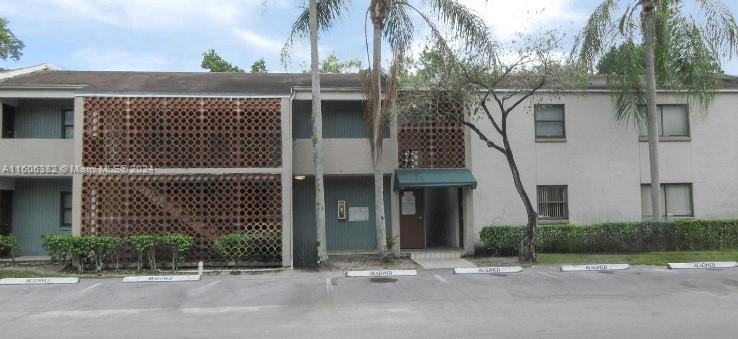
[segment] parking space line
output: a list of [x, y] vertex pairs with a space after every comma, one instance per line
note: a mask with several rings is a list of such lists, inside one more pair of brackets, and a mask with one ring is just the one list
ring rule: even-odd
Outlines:
[[537, 273], [544, 276], [549, 277], [547, 278], [557, 279], [556, 277], [550, 274], [540, 271], [536, 271], [536, 273]]
[[437, 274], [434, 274], [434, 277], [440, 281], [445, 284], [449, 284], [447, 283], [449, 282], [442, 277]]
[[83, 289], [82, 292], [86, 292], [93, 289], [98, 287], [102, 285], [102, 283], [98, 283], [94, 284], [88, 287]]

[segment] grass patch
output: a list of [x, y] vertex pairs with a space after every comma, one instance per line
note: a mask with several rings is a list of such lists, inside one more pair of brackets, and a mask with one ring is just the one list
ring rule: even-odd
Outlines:
[[64, 274], [53, 274], [55, 275], [45, 273], [41, 273], [32, 271], [28, 271], [11, 269], [2, 269], [0, 272], [0, 279], [5, 278], [34, 278], [55, 277], [64, 276]]
[[570, 254], [550, 253], [539, 253], [537, 263], [547, 265], [570, 264], [614, 263], [626, 263], [634, 265], [666, 265], [667, 263], [686, 262], [713, 261], [738, 261], [738, 250], [725, 250], [723, 251], [676, 251], [650, 252], [631, 254], [584, 254], [574, 253]]

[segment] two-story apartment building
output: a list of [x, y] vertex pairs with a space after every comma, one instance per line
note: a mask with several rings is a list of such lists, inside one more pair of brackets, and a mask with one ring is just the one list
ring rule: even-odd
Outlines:
[[[196, 236], [195, 258], [213, 258], [209, 245], [217, 236], [231, 232], [247, 232], [256, 238], [256, 251], [287, 266], [309, 266], [315, 258], [314, 191], [310, 119], [310, 76], [301, 74], [173, 73], [151, 72], [91, 72], [44, 70], [10, 76], [0, 81], [1, 114], [0, 167], [0, 232], [18, 235], [21, 255], [42, 255], [40, 236], [47, 233], [99, 234], [186, 233]], [[638, 128], [616, 121], [611, 99], [601, 83], [579, 92], [534, 100], [511, 115], [512, 141], [525, 185], [536, 202], [543, 222], [587, 223], [640, 220], [648, 215], [648, 152]], [[438, 121], [414, 121], [398, 115], [385, 128], [384, 152], [386, 228], [394, 241], [395, 253], [437, 248], [472, 254], [483, 226], [524, 223], [526, 217], [504, 160], [460, 124]], [[707, 114], [697, 113], [666, 92], [659, 96], [661, 129], [661, 169], [667, 217], [738, 218], [738, 137], [735, 133], [738, 88], [729, 84], [719, 93]], [[362, 105], [363, 93], [355, 75], [322, 75], [325, 187], [328, 248], [330, 252], [372, 252], [376, 247], [373, 180]], [[143, 173], [128, 173], [126, 169], [141, 167]]]

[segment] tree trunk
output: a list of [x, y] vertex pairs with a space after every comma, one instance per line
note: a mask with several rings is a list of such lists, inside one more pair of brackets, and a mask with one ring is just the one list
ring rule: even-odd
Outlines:
[[505, 155], [513, 177], [515, 187], [525, 207], [527, 215], [527, 227], [524, 235], [521, 240], [519, 248], [519, 261], [522, 263], [531, 263], [537, 261], [537, 254], [535, 248], [536, 241], [537, 219], [538, 215], [532, 204], [523, 184], [520, 175], [513, 153], [508, 140], [507, 135], [503, 135], [503, 141], [505, 148]]
[[372, 1], [376, 5], [371, 9], [375, 12], [372, 14], [373, 28], [373, 55], [371, 81], [372, 90], [377, 101], [374, 103], [371, 121], [374, 133], [370, 137], [373, 144], [372, 151], [372, 160], [374, 175], [375, 214], [377, 245], [377, 250], [381, 259], [384, 259], [386, 254], [386, 235], [383, 192], [383, 167], [381, 162], [382, 154], [382, 145], [383, 139], [381, 133], [383, 127], [382, 104], [382, 89], [381, 80], [382, 68], [381, 64], [382, 46], [383, 20], [383, 11], [381, 1]]
[[311, 118], [312, 132], [313, 157], [315, 176], [315, 206], [317, 241], [317, 255], [318, 264], [326, 262], [328, 258], [327, 249], [325, 212], [324, 182], [323, 173], [322, 150], [322, 116], [321, 97], [318, 40], [317, 7], [317, 0], [310, 0], [310, 33], [311, 55], [312, 89], [312, 113]]
[[650, 186], [651, 192], [651, 200], [653, 221], [662, 221], [661, 201], [661, 191], [659, 173], [658, 148], [658, 119], [656, 101], [655, 47], [655, 19], [653, 9], [648, 3], [644, 8], [643, 25], [644, 34], [645, 62], [646, 97], [647, 103], [647, 119], [648, 141], [650, 173], [651, 182]]

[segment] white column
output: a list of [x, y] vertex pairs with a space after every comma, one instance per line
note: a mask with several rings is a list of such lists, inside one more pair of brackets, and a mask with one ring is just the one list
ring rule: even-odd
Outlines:
[[281, 173], [282, 193], [282, 265], [285, 267], [293, 267], [293, 248], [292, 231], [293, 227], [292, 216], [292, 145], [291, 98], [283, 98], [281, 101], [281, 123], [282, 145], [282, 169]]
[[[73, 141], [74, 145], [74, 151], [73, 164], [61, 164], [64, 165], [72, 165], [80, 167], [82, 166], [82, 146], [84, 110], [84, 102], [82, 97], [75, 97], [74, 102], [74, 137]], [[82, 182], [83, 178], [81, 174], [74, 173], [72, 177], [72, 235], [81, 235], [82, 213]]]
[[475, 251], [475, 246], [477, 242], [478, 235], [475, 228], [473, 208], [473, 189], [469, 187], [465, 187], [462, 191], [463, 197], [464, 229], [463, 233], [464, 237], [464, 251], [466, 255], [473, 255]]

